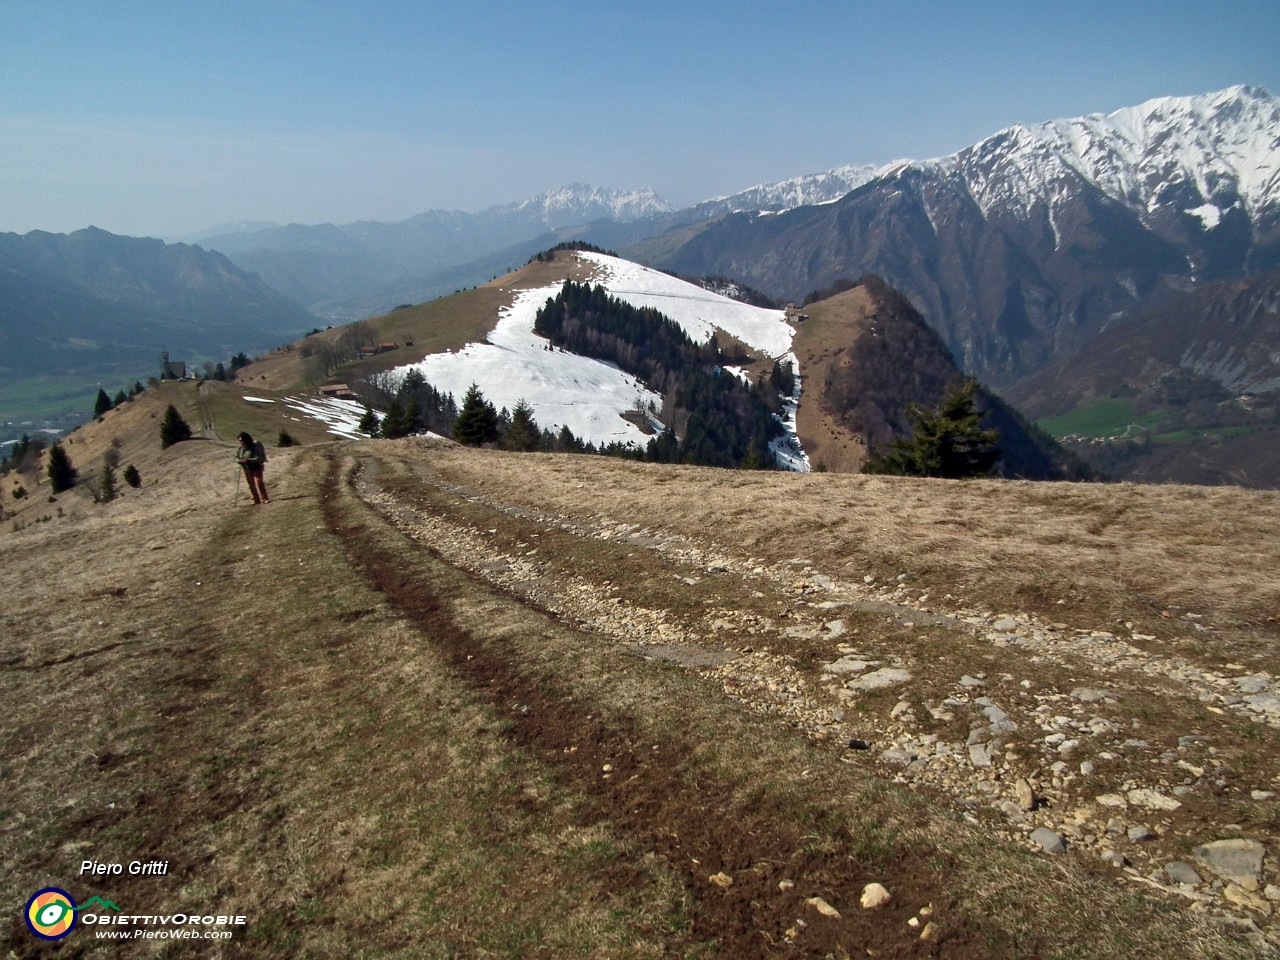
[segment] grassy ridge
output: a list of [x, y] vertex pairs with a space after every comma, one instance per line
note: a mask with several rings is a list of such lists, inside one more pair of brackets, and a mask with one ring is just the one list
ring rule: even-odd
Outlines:
[[[107, 642], [75, 642], [74, 631], [40, 641], [34, 624], [6, 617], [4, 698], [32, 706], [4, 722], [2, 763], [23, 785], [4, 804], [8, 819], [21, 812], [23, 826], [8, 831], [2, 885], [15, 896], [49, 883], [108, 897], [130, 911], [156, 913], [198, 908], [246, 914], [253, 923], [224, 956], [593, 956], [654, 954], [642, 944], [681, 924], [681, 897], [659, 867], [628, 869], [628, 876], [653, 876], [632, 893], [609, 875], [626, 854], [606, 828], [579, 829], [576, 798], [503, 738], [503, 722], [463, 687], [434, 652], [433, 642], [392, 613], [382, 595], [361, 586], [338, 543], [322, 532], [313, 486], [324, 464], [317, 458], [277, 481], [273, 508], [217, 514], [201, 545], [176, 562], [112, 565], [111, 554], [127, 555], [125, 538], [106, 536], [94, 552], [95, 576], [44, 570], [65, 597], [101, 597], [97, 631]], [[152, 857], [171, 861], [168, 878], [75, 880], [80, 858], [119, 862]], [[26, 953], [32, 941], [15, 914], [4, 932], [5, 947]], [[140, 573], [155, 579], [144, 616], [138, 613]], [[97, 956], [132, 955], [131, 951], [99, 949], [82, 930], [74, 935]], [[32, 750], [32, 732], [60, 730]], [[5, 578], [6, 596], [18, 595], [20, 581]], [[36, 612], [56, 622], [52, 609], [35, 602]]]
[[[803, 552], [825, 568], [884, 577], [908, 570], [937, 589], [979, 595], [1001, 608], [1034, 600], [1029, 590], [1052, 576], [1045, 611], [1085, 624], [1143, 614], [1159, 624], [1159, 608], [1139, 609], [1146, 598], [1203, 602], [1215, 657], [1263, 663], [1271, 647], [1261, 622], [1277, 595], [1268, 584], [1241, 582], [1240, 569], [1267, 569], [1276, 542], [1274, 495], [1081, 485], [972, 484], [746, 473], [426, 447], [412, 440], [274, 450], [268, 471], [273, 503], [247, 506], [225, 439], [195, 441], [159, 451], [155, 427], [165, 404], [175, 402], [194, 424], [204, 411], [219, 439], [246, 425], [269, 437], [274, 409], [214, 390], [203, 407], [193, 385], [169, 384], [80, 430], [69, 448], [87, 469], [116, 436], [148, 481], [118, 501], [96, 506], [77, 491], [52, 504], [34, 487], [31, 508], [53, 515], [48, 522], [0, 529], [0, 886], [15, 906], [0, 931], [0, 952], [41, 955], [18, 915], [26, 897], [45, 884], [106, 897], [132, 913], [213, 908], [251, 917], [232, 944], [183, 945], [157, 955], [350, 957], [949, 956], [1162, 957], [1248, 955], [1169, 899], [1150, 899], [1102, 877], [1099, 868], [1071, 857], [1049, 861], [1008, 845], [926, 793], [912, 791], [816, 746], [787, 723], [750, 712], [695, 672], [627, 655], [570, 617], [549, 614], [442, 561], [385, 517], [401, 510], [459, 523], [521, 555], [537, 546], [567, 589], [597, 579], [638, 607], [659, 603], [697, 630], [709, 611], [740, 607], [728, 575], [685, 584], [626, 541], [573, 535], [538, 518], [622, 514], [731, 541], [771, 563]], [[168, 860], [166, 878], [79, 878], [80, 860]], [[919, 659], [954, 659], [949, 675], [972, 668], [971, 652], [947, 648], [934, 656], [932, 632], [899, 632], [891, 640], [920, 646]], [[885, 911], [862, 911], [858, 891], [877, 879], [891, 888], [895, 903]], [[77, 932], [63, 954], [134, 956]], [[938, 940], [921, 941], [905, 921], [928, 905]], [[850, 619], [873, 641], [882, 617]], [[823, 918], [811, 896], [837, 906], [842, 919]], [[359, 495], [363, 478], [394, 496]]]

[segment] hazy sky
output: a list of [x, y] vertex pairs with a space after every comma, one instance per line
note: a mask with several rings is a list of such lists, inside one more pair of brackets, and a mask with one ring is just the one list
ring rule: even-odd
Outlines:
[[649, 186], [677, 206], [833, 166], [947, 155], [1010, 124], [1109, 111], [1159, 96], [1196, 94], [1244, 82], [1280, 93], [1280, 3], [1247, 0], [1047, 2], [885, 0], [881, 2], [488, 0], [396, 2], [373, 0], [0, 0], [0, 231], [70, 231], [91, 224], [122, 234], [176, 237], [234, 219], [313, 223], [402, 219], [432, 208], [473, 210], [522, 199], [573, 181], [620, 189]]

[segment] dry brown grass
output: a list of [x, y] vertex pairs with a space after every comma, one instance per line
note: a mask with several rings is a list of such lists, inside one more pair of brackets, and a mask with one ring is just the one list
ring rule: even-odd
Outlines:
[[[249, 934], [213, 956], [716, 956], [746, 915], [777, 938], [806, 894], [851, 901], [862, 881], [885, 878], [903, 894], [899, 916], [868, 918], [848, 908], [847, 937], [799, 935], [790, 951], [928, 950], [901, 934], [907, 914], [933, 901], [950, 956], [1230, 956], [1237, 948], [1161, 901], [1106, 888], [1082, 865], [1045, 863], [974, 828], [932, 802], [808, 742], [789, 725], [750, 714], [696, 674], [624, 655], [597, 637], [439, 562], [349, 496], [324, 486], [327, 452], [381, 458], [388, 478], [427, 476], [464, 488], [464, 495], [424, 494], [423, 509], [486, 532], [512, 550], [539, 534], [548, 563], [700, 626], [728, 612], [775, 609], [786, 597], [726, 594], [713, 578], [682, 590], [639, 549], [552, 532], [511, 508], [594, 522], [603, 517], [682, 532], [764, 565], [801, 557], [841, 578], [895, 577], [961, 604], [1039, 613], [1090, 627], [1115, 616], [1190, 630], [1161, 610], [1194, 611], [1242, 661], [1269, 656], [1275, 628], [1259, 619], [1278, 600], [1275, 585], [1253, 571], [1274, 568], [1280, 546], [1280, 497], [1235, 491], [780, 475], [648, 466], [596, 458], [505, 455], [409, 441], [274, 451], [268, 473], [274, 504], [248, 508], [226, 444], [202, 440], [159, 451], [157, 413], [171, 400], [196, 424], [200, 400], [175, 384], [80, 431], [68, 448], [77, 462], [96, 463], [115, 436], [147, 482], [112, 504], [96, 505], [80, 490], [47, 504], [46, 490], [0, 532], [0, 698], [19, 707], [0, 719], [1, 880], [13, 899], [59, 881], [76, 892], [79, 859], [171, 858], [171, 876], [92, 889], [135, 909], [164, 910], [196, 903], [249, 913]], [[863, 635], [955, 673], [970, 666], [965, 648], [931, 654], [934, 633], [901, 629], [867, 613]], [[712, 894], [700, 872], [730, 850], [743, 899]], [[643, 771], [643, 806], [600, 772], [605, 761]], [[685, 857], [657, 827], [682, 817], [703, 846]], [[19, 956], [33, 947], [14, 911], [2, 937]], [[776, 888], [783, 869], [810, 884], [793, 904]], [[229, 436], [237, 405], [212, 403], [217, 436]], [[805, 663], [822, 653], [798, 640], [793, 653]], [[1239, 809], [1243, 823], [1261, 822], [1267, 811]], [[377, 576], [360, 550], [383, 557]], [[79, 940], [86, 955], [115, 954]], [[1224, 654], [1207, 643], [1206, 663]]]
[[[108, 897], [130, 911], [157, 913], [203, 908], [252, 916], [251, 928], [230, 944], [195, 951], [209, 956], [651, 956], [682, 921], [682, 892], [657, 861], [627, 868], [634, 885], [618, 886], [611, 864], [632, 859], [626, 840], [603, 825], [588, 833], [579, 828], [577, 796], [508, 741], [492, 709], [456, 680], [431, 638], [390, 612], [384, 598], [354, 577], [340, 545], [325, 533], [315, 497], [322, 459], [290, 460], [275, 470], [273, 505], [258, 509], [192, 496], [221, 465], [218, 449], [187, 444], [162, 483], [90, 515], [57, 519], [7, 535], [0, 588], [6, 600], [0, 631], [0, 696], [23, 709], [7, 713], [0, 729], [0, 758], [6, 786], [1, 813], [6, 834], [0, 877], [13, 898], [51, 884]], [[114, 863], [153, 857], [171, 862], [167, 878], [77, 879], [78, 863], [85, 856]], [[2, 936], [7, 948], [26, 955], [35, 945], [14, 911]], [[135, 955], [97, 944], [80, 930], [78, 947], [94, 956]]]
[[833, 472], [857, 472], [866, 460], [865, 446], [844, 427], [823, 411], [826, 374], [831, 364], [839, 362], [838, 354], [853, 341], [855, 332], [874, 314], [876, 307], [866, 288], [860, 287], [804, 308], [810, 319], [797, 325], [793, 344], [804, 386], [804, 396], [798, 412], [797, 432], [812, 464]]
[[846, 579], [908, 577], [911, 584], [952, 595], [954, 604], [1031, 612], [1086, 628], [1131, 621], [1140, 632], [1187, 634], [1188, 626], [1161, 614], [1197, 613], [1238, 647], [1233, 656], [1269, 657], [1278, 626], [1267, 618], [1280, 613], [1280, 585], [1264, 572], [1280, 566], [1280, 494], [1231, 488], [928, 480], [866, 476], [751, 473], [647, 465], [576, 457], [548, 457], [533, 471], [526, 457], [440, 448], [429, 455], [434, 469], [451, 481], [516, 502], [569, 514], [643, 518], [646, 524], [674, 530], [688, 530], [731, 549], [775, 562], [799, 556]]
[[[590, 278], [592, 265], [570, 258], [562, 251], [555, 262], [534, 262], [478, 287], [367, 319], [381, 343], [398, 343], [400, 348], [363, 360], [353, 360], [322, 379], [327, 383], [361, 378], [396, 366], [417, 362], [427, 355], [460, 349], [469, 343], [481, 341], [498, 322], [500, 310], [511, 303], [515, 290], [545, 286], [568, 277], [582, 282]], [[271, 351], [241, 371], [238, 383], [267, 391], [293, 391], [312, 387], [301, 350], [302, 340]], [[346, 328], [339, 326], [314, 334], [310, 339], [316, 342], [335, 342]]]

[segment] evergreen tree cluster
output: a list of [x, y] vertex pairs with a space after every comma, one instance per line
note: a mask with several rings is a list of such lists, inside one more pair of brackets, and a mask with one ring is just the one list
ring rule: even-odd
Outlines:
[[700, 465], [749, 469], [765, 469], [773, 466], [769, 450], [770, 442], [783, 433], [781, 425], [759, 391], [748, 386], [732, 373], [718, 369], [710, 372], [697, 371], [685, 378], [676, 393], [676, 409], [683, 415], [684, 431], [676, 448], [676, 457], [669, 457], [670, 441], [661, 444], [652, 440], [647, 451], [648, 459], [663, 462], [681, 462]]
[[585, 241], [578, 240], [562, 242], [544, 251], [539, 252], [528, 262], [549, 262], [554, 261], [556, 253], [560, 251], [574, 251], [591, 252], [614, 257], [618, 256], [615, 252], [606, 250]]
[[566, 281], [558, 295], [548, 300], [535, 317], [534, 331], [565, 350], [611, 362], [646, 383], [651, 389], [665, 394], [675, 389], [691, 367], [717, 367], [722, 358], [713, 340], [697, 346], [683, 329], [653, 307], [638, 308], [609, 295], [603, 287]]
[[671, 427], [649, 444], [645, 455], [651, 460], [728, 467], [764, 468], [770, 465], [769, 444], [784, 431], [774, 415], [780, 407], [777, 387], [794, 382], [780, 366], [769, 380], [750, 387], [721, 366], [722, 356], [714, 340], [696, 345], [682, 328], [654, 308], [638, 308], [609, 295], [603, 287], [566, 281], [558, 295], [548, 300], [535, 317], [534, 330], [562, 349], [611, 362], [669, 398], [664, 416]]
[[217, 363], [207, 362], [203, 364], [204, 379], [226, 382], [234, 380], [237, 371], [246, 366], [251, 362], [249, 357], [243, 352], [239, 352], [230, 359], [229, 365], [225, 365], [221, 361]]
[[104, 389], [100, 387], [95, 402], [93, 415], [96, 420], [110, 410], [121, 405], [141, 393], [145, 389], [140, 382], [135, 381], [133, 387], [126, 393], [124, 389], [119, 389], [113, 397], [109, 396]]
[[[460, 410], [452, 395], [434, 389], [419, 371], [411, 370], [393, 389], [386, 375], [378, 375], [355, 385], [368, 406], [357, 428], [373, 437], [396, 438], [429, 431], [467, 445], [492, 447], [519, 452], [557, 452], [602, 454], [639, 457], [643, 454], [636, 446], [615, 442], [600, 448], [577, 437], [565, 425], [558, 432], [539, 427], [526, 400], [520, 399], [513, 410], [496, 409], [475, 383], [469, 388]], [[387, 412], [380, 419], [373, 406], [381, 406]]]
[[893, 442], [864, 466], [864, 473], [961, 479], [990, 475], [1001, 456], [998, 446], [999, 432], [993, 429], [981, 429], [981, 415], [976, 406], [977, 381], [971, 378], [957, 390], [950, 394], [932, 411], [925, 411], [913, 404], [907, 410], [916, 427], [910, 437]]
[[357, 386], [369, 407], [377, 406], [387, 411], [380, 422], [370, 408], [359, 428], [373, 436], [380, 436], [392, 439], [429, 431], [448, 437], [452, 436], [453, 423], [459, 414], [452, 394], [442, 393], [430, 385], [420, 371], [415, 369], [409, 371], [393, 389], [384, 381], [368, 381]]
[[26, 472], [34, 468], [44, 450], [49, 444], [40, 436], [33, 437], [24, 433], [20, 439], [12, 446], [7, 457], [0, 464], [0, 474], [7, 473], [11, 471]]

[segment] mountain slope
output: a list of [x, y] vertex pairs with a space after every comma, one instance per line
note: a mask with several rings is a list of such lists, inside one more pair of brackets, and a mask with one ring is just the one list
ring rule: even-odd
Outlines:
[[[224, 258], [187, 245], [118, 236], [91, 227], [66, 236], [40, 232], [0, 235], [0, 385], [14, 398], [3, 410], [6, 418], [24, 419], [24, 403], [58, 406], [57, 393], [66, 391], [65, 377], [74, 383], [68, 405], [81, 404], [85, 391], [90, 398], [97, 384], [124, 377], [128, 383], [158, 369], [158, 353], [168, 350], [175, 360], [226, 359], [238, 351], [255, 352], [296, 336], [315, 324], [315, 317]], [[19, 382], [44, 383], [35, 390], [51, 392], [44, 400]]]
[[[931, 410], [962, 385], [965, 379], [939, 337], [905, 298], [875, 277], [868, 277], [852, 289], [804, 306], [806, 319], [797, 326], [794, 348], [804, 386], [798, 417], [798, 433], [813, 464], [834, 471], [858, 471], [867, 459], [896, 439], [908, 438], [914, 426], [907, 410], [913, 405]], [[1001, 459], [996, 469], [1000, 476], [1034, 479], [1088, 479], [1091, 472], [987, 389], [980, 387], [977, 400], [985, 428], [998, 430]]]
[[1238, 483], [1249, 486], [1280, 487], [1280, 271], [1242, 279], [1217, 282], [1171, 302], [1131, 322], [1103, 332], [1082, 352], [1044, 368], [1008, 392], [1009, 399], [1050, 426], [1057, 435], [1077, 437], [1072, 445], [1086, 457], [1119, 477], [1150, 482]]
[[1199, 97], [1162, 99], [1107, 115], [1008, 129], [948, 158], [897, 166], [832, 204], [767, 215], [742, 213], [726, 216], [663, 252], [654, 265], [684, 273], [731, 275], [776, 296], [796, 299], [841, 277], [877, 273], [917, 305], [967, 371], [1004, 388], [1056, 358], [1073, 353], [1108, 326], [1124, 321], [1202, 282], [1269, 269], [1280, 260], [1280, 101], [1263, 90], [1239, 87]]
[[1250, 277], [1210, 284], [1119, 327], [1104, 331], [1081, 353], [1047, 367], [1008, 392], [1008, 397], [1037, 418], [1059, 416], [1088, 399], [1122, 396], [1154, 396], [1163, 389], [1167, 392], [1179, 377], [1201, 380], [1217, 388], [1220, 397], [1280, 393], [1280, 272], [1274, 271]]
[[705, 343], [720, 330], [754, 350], [759, 357], [787, 358], [793, 331], [780, 310], [751, 306], [653, 270], [605, 254], [561, 252], [553, 263], [533, 264], [498, 283], [512, 292], [510, 302], [493, 320], [493, 327], [482, 342], [474, 342], [455, 352], [434, 353], [394, 371], [398, 375], [416, 368], [432, 386], [460, 398], [472, 382], [478, 384], [493, 404], [512, 410], [521, 399], [530, 404], [540, 425], [557, 429], [566, 425], [578, 437], [599, 445], [615, 442], [646, 444], [650, 434], [623, 413], [663, 405], [663, 398], [613, 364], [556, 349], [532, 331], [535, 313], [570, 277], [603, 286], [608, 293], [636, 307], [654, 307], [680, 326], [695, 343]]
[[[860, 470], [868, 442], [879, 445], [910, 432], [909, 404], [932, 407], [964, 380], [938, 337], [903, 298], [873, 277], [853, 296], [809, 305], [810, 320], [795, 324], [784, 310], [754, 305], [723, 295], [738, 288], [721, 280], [693, 283], [599, 252], [560, 250], [482, 287], [368, 321], [378, 339], [403, 345], [390, 352], [352, 361], [332, 371], [332, 378], [350, 384], [371, 378], [384, 386], [415, 370], [433, 388], [460, 400], [474, 383], [496, 409], [528, 404], [539, 426], [555, 432], [566, 426], [576, 437], [602, 447], [616, 442], [645, 448], [654, 431], [672, 423], [673, 399], [610, 362], [569, 352], [534, 332], [535, 316], [568, 279], [602, 287], [607, 295], [635, 308], [652, 308], [675, 323], [697, 346], [715, 339], [727, 358], [723, 363], [750, 384], [772, 381], [775, 361], [799, 371], [799, 393], [774, 405], [786, 435], [772, 447], [779, 464], [800, 470], [820, 461], [823, 470]], [[1076, 463], [997, 398], [983, 392], [988, 424], [1001, 430], [1004, 475], [1043, 479], [1084, 476]], [[244, 371], [249, 380], [280, 390], [303, 384], [309, 349], [305, 344], [272, 355]], [[338, 328], [308, 337], [308, 343], [337, 342], [344, 334]], [[386, 403], [371, 392], [370, 403]]]

